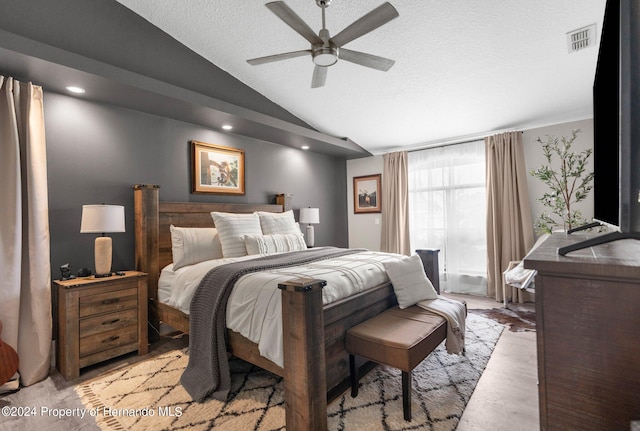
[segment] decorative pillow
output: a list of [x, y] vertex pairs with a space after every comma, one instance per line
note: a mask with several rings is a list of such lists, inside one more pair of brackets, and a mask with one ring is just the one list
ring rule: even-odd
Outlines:
[[283, 234], [295, 234], [300, 232], [299, 226], [296, 226], [293, 210], [290, 210], [282, 213], [275, 213], [259, 211], [255, 213], [259, 216], [261, 228], [264, 235]]
[[247, 255], [247, 252], [244, 241], [244, 235], [261, 235], [262, 233], [258, 214], [241, 214], [218, 212], [210, 212], [218, 232], [222, 248], [223, 257], [227, 258], [232, 257], [239, 257]]
[[170, 227], [172, 246], [173, 268], [175, 271], [181, 267], [194, 264], [208, 260], [223, 258], [221, 245], [217, 230], [216, 228], [194, 228], [176, 227], [172, 224]]
[[383, 264], [389, 278], [393, 286], [400, 308], [403, 309], [411, 306], [423, 300], [436, 299], [438, 298], [437, 292], [426, 275], [420, 258], [417, 254], [394, 262], [387, 262]]
[[266, 254], [280, 252], [288, 252], [293, 251], [306, 250], [307, 248], [306, 244], [302, 235], [300, 233], [296, 234], [285, 234], [263, 235], [245, 235], [244, 240], [247, 252], [249, 255], [260, 254]]

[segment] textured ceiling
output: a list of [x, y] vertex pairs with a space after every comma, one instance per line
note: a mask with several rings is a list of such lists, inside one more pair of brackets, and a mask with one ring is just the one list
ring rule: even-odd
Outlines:
[[[313, 64], [309, 56], [256, 66], [248, 65], [247, 59], [309, 48], [309, 43], [267, 9], [262, 1], [213, 0], [117, 0], [191, 49], [320, 131], [338, 137], [347, 137], [374, 154], [481, 135], [494, 131], [530, 128], [592, 117], [592, 87], [598, 50], [597, 46], [569, 55], [565, 33], [595, 23], [599, 41], [606, 0], [546, 0], [526, 1], [504, 0], [390, 0], [401, 16], [374, 31], [347, 44], [345, 48], [394, 59], [397, 63], [386, 73], [341, 61], [329, 68], [326, 86], [315, 89], [310, 88]], [[333, 0], [326, 12], [327, 27], [333, 36], [360, 17], [381, 4], [382, 0]], [[313, 0], [286, 0], [287, 4], [316, 31], [321, 28], [321, 11]]]

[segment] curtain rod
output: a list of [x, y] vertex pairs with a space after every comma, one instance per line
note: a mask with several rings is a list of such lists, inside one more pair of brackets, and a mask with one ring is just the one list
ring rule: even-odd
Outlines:
[[[452, 145], [465, 143], [480, 140], [490, 136], [508, 132], [518, 132], [514, 129], [505, 129], [496, 131], [488, 132], [481, 134], [468, 135], [450, 139], [446, 140], [433, 141], [425, 143], [420, 144], [405, 151], [410, 152], [418, 151], [430, 148], [441, 147]], [[521, 130], [520, 133], [524, 133]]]
[[568, 120], [562, 123], [546, 123], [522, 125], [517, 128], [509, 128], [481, 133], [456, 137], [448, 139], [436, 140], [412, 145], [392, 148], [382, 152], [372, 154], [375, 155], [381, 155], [392, 152], [401, 151], [413, 152], [429, 148], [440, 147], [468, 142], [475, 140], [483, 139], [489, 136], [507, 132], [519, 131], [522, 133], [535, 129], [573, 122], [582, 121], [592, 119], [592, 117], [585, 117], [572, 120]]
[[461, 136], [454, 138], [443, 140], [439, 140], [422, 143], [411, 146], [394, 149], [386, 152], [402, 151], [413, 152], [430, 148], [441, 147], [479, 140], [492, 135], [508, 132], [519, 131], [512, 128], [506, 129], [470, 135]]

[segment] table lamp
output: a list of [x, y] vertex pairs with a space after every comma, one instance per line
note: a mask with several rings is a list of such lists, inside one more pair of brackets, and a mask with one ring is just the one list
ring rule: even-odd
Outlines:
[[100, 233], [103, 235], [95, 239], [95, 271], [96, 277], [107, 277], [111, 275], [112, 253], [112, 241], [110, 237], [105, 236], [106, 233], [112, 233], [125, 232], [125, 225], [124, 206], [114, 205], [83, 205], [81, 227], [80, 233]]
[[299, 223], [307, 224], [305, 237], [307, 247], [314, 247], [314, 228], [312, 224], [319, 224], [319, 208], [301, 208], [300, 210]]

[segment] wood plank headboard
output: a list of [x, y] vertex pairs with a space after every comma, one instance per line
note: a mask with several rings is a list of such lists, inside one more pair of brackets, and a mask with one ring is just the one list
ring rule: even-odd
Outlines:
[[268, 204], [195, 203], [185, 202], [159, 202], [159, 185], [135, 185], [134, 190], [135, 246], [136, 269], [148, 273], [148, 294], [150, 299], [156, 299], [159, 275], [162, 268], [172, 262], [170, 225], [182, 227], [214, 227], [214, 223], [210, 213], [214, 211], [236, 213], [251, 213], [255, 211], [278, 212], [284, 211], [282, 205]]

